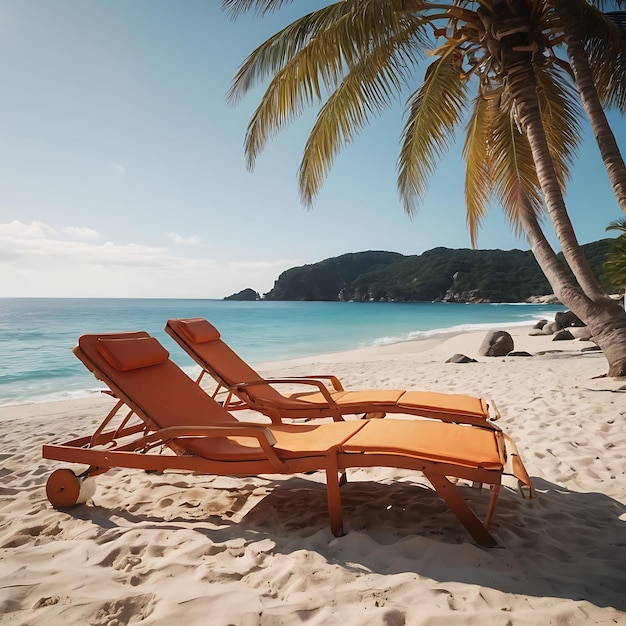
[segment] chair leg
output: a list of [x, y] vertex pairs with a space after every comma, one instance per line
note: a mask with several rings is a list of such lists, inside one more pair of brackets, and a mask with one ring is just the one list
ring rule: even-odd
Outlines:
[[446, 503], [450, 509], [457, 517], [472, 537], [477, 543], [486, 547], [495, 547], [497, 543], [486, 527], [458, 493], [453, 484], [443, 475], [425, 471], [424, 473], [438, 494]]
[[488, 510], [486, 515], [484, 524], [485, 528], [489, 528], [495, 509], [501, 489], [501, 484], [493, 485]]
[[340, 474], [338, 466], [337, 451], [334, 447], [326, 453], [326, 478], [328, 507], [332, 534], [337, 537], [344, 535], [341, 510], [340, 481]]

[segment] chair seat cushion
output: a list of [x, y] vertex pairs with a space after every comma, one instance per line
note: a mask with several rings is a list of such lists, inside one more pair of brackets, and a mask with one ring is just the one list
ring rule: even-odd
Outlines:
[[346, 452], [381, 454], [387, 453], [405, 455], [433, 462], [449, 463], [469, 467], [478, 467], [486, 469], [502, 470], [504, 464], [497, 438], [499, 434], [491, 430], [468, 426], [423, 420], [385, 420], [369, 420], [365, 427], [353, 435], [341, 448]]

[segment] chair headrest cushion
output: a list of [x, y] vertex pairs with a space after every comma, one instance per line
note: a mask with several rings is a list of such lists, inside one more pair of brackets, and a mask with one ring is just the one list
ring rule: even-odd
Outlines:
[[216, 341], [220, 339], [220, 333], [215, 327], [206, 320], [202, 318], [193, 318], [195, 319], [181, 320], [179, 322], [179, 326], [183, 334], [194, 343], [207, 343], [212, 341]]
[[153, 337], [136, 338], [98, 339], [97, 348], [102, 357], [114, 368], [119, 371], [127, 371], [164, 363], [169, 357], [169, 352]]

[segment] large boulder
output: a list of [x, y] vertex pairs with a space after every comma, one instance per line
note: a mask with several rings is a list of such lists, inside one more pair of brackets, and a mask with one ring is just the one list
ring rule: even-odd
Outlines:
[[567, 329], [563, 329], [554, 333], [552, 341], [554, 341], [573, 340], [574, 338], [573, 334], [568, 330]]
[[538, 296], [532, 296], [526, 299], [526, 303], [543, 304], [561, 304], [555, 294], [548, 294], [550, 295]]
[[514, 350], [514, 342], [512, 337], [508, 332], [499, 330], [501, 331], [492, 331], [488, 332], [480, 346], [479, 351], [479, 356], [492, 356], [496, 357], [501, 356], [505, 356]]
[[477, 360], [460, 353], [458, 353], [453, 355], [453, 356], [446, 360], [446, 363], [476, 363]]
[[561, 328], [565, 328], [573, 326], [578, 327], [582, 327], [586, 324], [577, 316], [573, 312], [568, 310], [564, 312], [557, 312], [555, 315], [555, 321]]
[[555, 321], [547, 323], [542, 330], [543, 334], [547, 335], [551, 335], [558, 331], [562, 328], [559, 323]]

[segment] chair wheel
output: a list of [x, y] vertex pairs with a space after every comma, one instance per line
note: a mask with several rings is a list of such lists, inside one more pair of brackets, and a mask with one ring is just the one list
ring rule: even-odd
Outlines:
[[80, 493], [81, 483], [80, 479], [70, 469], [57, 469], [50, 475], [46, 484], [46, 494], [51, 504], [56, 508], [66, 508], [74, 506], [78, 501]]

